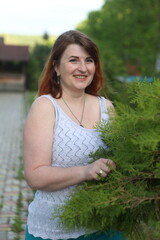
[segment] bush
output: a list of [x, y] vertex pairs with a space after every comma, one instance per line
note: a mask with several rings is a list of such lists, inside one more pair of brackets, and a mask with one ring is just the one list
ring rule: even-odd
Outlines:
[[96, 153], [92, 155], [94, 161], [100, 157], [113, 159], [117, 167], [107, 178], [102, 178], [98, 181], [86, 182], [81, 185], [76, 187], [75, 191], [71, 197], [65, 205], [59, 208], [53, 216], [58, 216], [67, 229], [70, 229], [83, 227], [90, 230], [95, 229], [103, 231], [110, 230], [118, 230], [124, 232], [127, 237], [131, 239], [146, 239], [147, 226], [150, 226], [152, 235], [152, 239], [156, 240], [160, 239], [159, 225], [160, 221], [160, 103], [160, 81], [156, 79], [153, 83], [137, 81], [129, 85], [128, 89], [130, 98], [129, 104], [117, 103], [115, 117], [109, 122], [103, 122], [99, 127], [101, 136], [107, 147], [104, 149], [99, 149]]

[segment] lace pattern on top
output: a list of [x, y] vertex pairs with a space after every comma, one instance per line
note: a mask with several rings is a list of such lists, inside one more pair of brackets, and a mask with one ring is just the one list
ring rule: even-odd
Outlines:
[[[90, 129], [82, 128], [68, 117], [63, 111], [58, 104], [55, 99], [48, 95], [44, 95], [40, 97], [46, 97], [51, 100], [55, 109], [56, 115], [56, 125], [55, 125], [53, 142], [52, 151], [52, 166], [57, 167], [70, 167], [75, 166], [86, 165], [91, 160], [89, 156], [90, 152], [95, 152], [100, 146], [104, 147], [104, 144], [101, 139], [97, 130], [95, 129]], [[84, 229], [68, 232], [64, 231], [63, 226], [57, 227], [58, 223], [58, 219], [51, 220], [54, 209], [56, 209], [57, 205], [64, 204], [72, 190], [73, 190], [75, 186], [71, 186], [64, 189], [59, 190], [51, 192], [47, 192], [38, 190], [35, 195], [34, 199], [29, 206], [28, 212], [28, 227], [29, 233], [33, 234], [36, 237], [40, 237], [45, 239], [49, 238], [53, 240], [63, 239], [76, 238], [86, 233]], [[106, 100], [102, 97], [98, 97], [100, 103], [101, 115], [101, 119], [108, 119], [108, 116], [106, 108]]]

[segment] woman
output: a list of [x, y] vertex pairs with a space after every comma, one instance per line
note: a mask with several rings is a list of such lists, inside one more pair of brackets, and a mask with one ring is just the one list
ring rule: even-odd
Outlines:
[[[63, 204], [67, 199], [70, 192], [74, 189], [75, 185], [84, 181], [97, 180], [99, 175], [106, 178], [110, 171], [106, 164], [116, 167], [113, 161], [108, 159], [99, 159], [93, 163], [89, 163], [90, 159], [89, 154], [97, 150], [103, 144], [98, 133], [94, 127], [104, 119], [108, 119], [107, 109], [113, 107], [111, 102], [102, 97], [98, 97], [98, 93], [102, 85], [102, 74], [100, 66], [100, 61], [97, 47], [93, 41], [79, 31], [67, 31], [58, 37], [54, 45], [49, 58], [42, 75], [38, 93], [39, 97], [33, 103], [25, 124], [24, 133], [24, 152], [25, 174], [26, 179], [30, 187], [37, 190], [34, 199], [30, 205], [29, 208], [26, 236], [26, 240], [41, 239], [50, 239], [54, 240], [63, 239], [84, 239], [85, 229], [76, 230], [71, 232], [64, 231], [63, 226], [58, 226], [58, 219], [51, 219], [54, 211], [58, 205]], [[99, 235], [92, 233], [85, 239], [121, 239], [121, 235], [117, 233], [111, 238], [103, 234]]]

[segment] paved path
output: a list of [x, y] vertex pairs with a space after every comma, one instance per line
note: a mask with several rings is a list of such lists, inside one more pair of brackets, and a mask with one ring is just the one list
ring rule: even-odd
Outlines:
[[23, 177], [23, 171], [22, 148], [22, 137], [23, 125], [25, 117], [24, 93], [0, 93], [0, 240], [20, 240], [24, 239], [24, 232], [26, 220], [28, 203], [30, 202], [33, 197], [33, 192], [27, 185]]

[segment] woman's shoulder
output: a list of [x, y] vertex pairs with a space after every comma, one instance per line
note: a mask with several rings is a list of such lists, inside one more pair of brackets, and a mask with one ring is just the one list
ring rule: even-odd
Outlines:
[[103, 109], [106, 109], [110, 116], [114, 116], [114, 110], [115, 112], [114, 106], [112, 102], [112, 101], [107, 98], [103, 96], [100, 96], [101, 101], [102, 103]]
[[50, 95], [41, 95], [43, 96], [39, 96], [35, 98], [35, 99], [31, 105], [29, 113], [30, 116], [30, 114], [39, 115], [43, 115], [47, 114], [48, 115], [53, 114], [54, 110], [54, 109], [53, 105], [49, 97], [46, 97]]
[[88, 98], [93, 101], [97, 101], [99, 98], [103, 100], [101, 101], [104, 101], [106, 103], [106, 107], [109, 108], [114, 108], [114, 106], [112, 102], [112, 101], [107, 98], [103, 96], [96, 96], [88, 94], [87, 93]]
[[106, 98], [106, 104], [107, 108], [114, 108], [114, 106], [112, 102], [111, 100], [110, 102], [110, 100]]
[[52, 106], [53, 108], [53, 97], [51, 95], [47, 94], [48, 95], [43, 95], [36, 97], [32, 104], [32, 106], [39, 107], [43, 107], [41, 108], [46, 107]]

